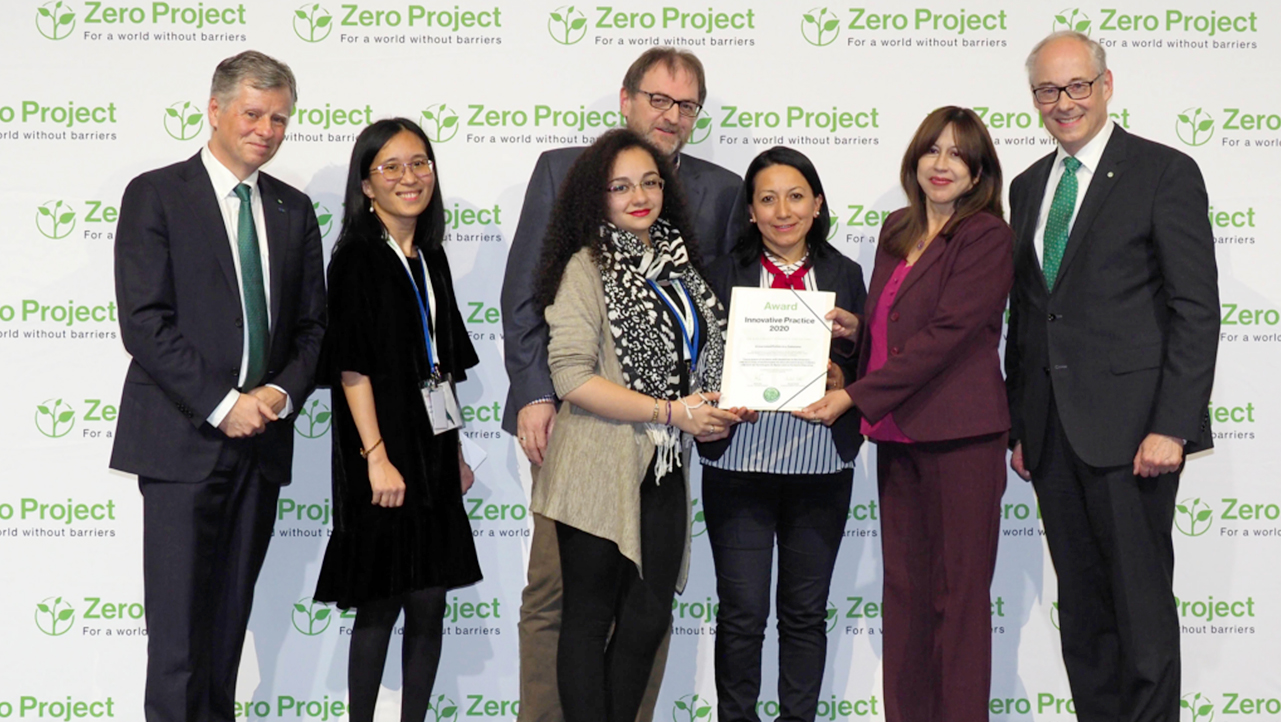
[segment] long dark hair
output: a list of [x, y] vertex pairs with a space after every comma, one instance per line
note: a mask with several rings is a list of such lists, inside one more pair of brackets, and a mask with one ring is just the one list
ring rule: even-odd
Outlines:
[[382, 242], [384, 226], [373, 210], [368, 198], [362, 188], [362, 182], [369, 179], [374, 159], [384, 146], [397, 134], [407, 131], [421, 139], [435, 170], [432, 194], [428, 206], [418, 218], [415, 228], [414, 243], [425, 251], [439, 249], [442, 243], [445, 229], [444, 206], [441, 191], [439, 168], [431, 143], [420, 127], [413, 120], [397, 117], [378, 121], [366, 127], [357, 138], [352, 151], [344, 199], [344, 216], [339, 237], [335, 245], [335, 252], [350, 242], [363, 241]]
[[921, 123], [907, 149], [901, 165], [900, 180], [909, 202], [908, 208], [886, 228], [884, 246], [894, 256], [905, 258], [911, 247], [927, 234], [929, 229], [926, 207], [926, 197], [917, 177], [918, 164], [950, 123], [953, 127], [956, 146], [972, 177], [977, 180], [973, 188], [956, 199], [953, 214], [939, 234], [947, 235], [963, 220], [984, 210], [1004, 218], [1001, 198], [1002, 172], [993, 143], [982, 121], [973, 110], [956, 106], [944, 106], [930, 113]]
[[[752, 161], [747, 169], [743, 186], [745, 208], [750, 210], [754, 196], [757, 175], [766, 168], [777, 165], [784, 165], [795, 169], [804, 177], [816, 197], [823, 196], [823, 207], [806, 234], [806, 249], [817, 259], [840, 253], [830, 243], [827, 238], [831, 225], [830, 214], [827, 208], [829, 202], [816, 169], [808, 157], [795, 149], [783, 146], [775, 146], [758, 154]], [[747, 222], [731, 253], [741, 266], [758, 261], [763, 251], [764, 244], [761, 232], [756, 224]]]
[[688, 249], [691, 265], [700, 270], [697, 241], [686, 219], [684, 196], [670, 162], [638, 134], [625, 127], [604, 133], [576, 159], [560, 187], [546, 232], [535, 293], [536, 300], [540, 307], [546, 307], [554, 302], [565, 268], [571, 257], [583, 247], [591, 247], [594, 258], [599, 260], [611, 239], [601, 236], [600, 228], [608, 218], [607, 187], [616, 158], [624, 151], [637, 147], [650, 154], [664, 183], [662, 211], [659, 215], [679, 231]]

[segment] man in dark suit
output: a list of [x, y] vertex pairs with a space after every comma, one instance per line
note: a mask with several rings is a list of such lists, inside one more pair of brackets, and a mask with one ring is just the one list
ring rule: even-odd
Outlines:
[[1012, 468], [1034, 484], [1059, 585], [1058, 604], [1063, 655], [1080, 721], [1178, 720], [1180, 691], [1179, 625], [1173, 593], [1172, 524], [1179, 477], [1186, 455], [1213, 446], [1207, 412], [1217, 350], [1219, 311], [1216, 263], [1205, 185], [1196, 163], [1182, 153], [1127, 133], [1111, 121], [1106, 108], [1114, 87], [1103, 48], [1085, 35], [1063, 31], [1045, 38], [1030, 54], [1027, 65], [1036, 108], [1060, 146], [1013, 181], [1010, 193], [1015, 244], [1015, 284], [1011, 296], [1006, 369], [1012, 420]]
[[293, 444], [293, 412], [310, 394], [325, 323], [322, 247], [316, 218], [307, 195], [258, 171], [278, 150], [297, 95], [293, 74], [285, 64], [251, 50], [223, 61], [215, 71], [207, 115], [213, 132], [207, 147], [186, 161], [139, 175], [125, 189], [115, 241], [115, 278], [124, 347], [133, 356], [125, 381], [110, 467], [138, 475], [143, 498], [145, 603], [147, 611], [148, 653], [145, 710], [147, 722], [232, 722], [237, 673], [256, 581], [271, 535], [280, 486], [290, 482]]
[[[707, 95], [702, 63], [692, 53], [658, 46], [643, 53], [627, 70], [620, 93], [620, 108], [628, 126], [674, 160], [694, 229], [680, 229], [696, 238], [705, 261], [729, 252], [747, 215], [741, 199], [742, 178], [718, 165], [680, 153]], [[539, 157], [528, 185], [518, 225], [509, 253], [501, 298], [504, 332], [505, 364], [510, 382], [502, 428], [516, 436], [536, 475], [554, 425], [556, 401], [547, 361], [548, 328], [533, 295], [539, 272], [544, 236], [558, 189], [583, 147], [568, 147], [545, 152]], [[523, 593], [519, 632], [521, 655], [521, 721], [557, 722], [562, 718], [554, 671], [560, 619], [560, 570], [554, 523], [535, 514], [527, 585]], [[651, 719], [666, 654], [665, 644], [656, 661], [656, 673], [638, 718]]]

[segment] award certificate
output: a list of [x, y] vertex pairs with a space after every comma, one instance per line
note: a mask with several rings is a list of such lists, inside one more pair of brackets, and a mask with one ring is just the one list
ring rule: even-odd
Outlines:
[[720, 403], [720, 408], [743, 407], [755, 410], [788, 411], [799, 410], [824, 396], [831, 339], [831, 323], [823, 318], [835, 305], [835, 292], [737, 287], [732, 290]]

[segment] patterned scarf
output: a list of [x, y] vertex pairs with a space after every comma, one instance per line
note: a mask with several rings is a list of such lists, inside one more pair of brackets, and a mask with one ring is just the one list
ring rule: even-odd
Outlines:
[[[680, 398], [677, 344], [682, 342], [680, 329], [663, 307], [664, 302], [647, 280], [663, 285], [679, 283], [689, 292], [700, 320], [702, 347], [690, 378], [691, 393], [703, 390], [718, 390], [724, 358], [725, 311], [713, 293], [689, 262], [688, 251], [677, 230], [661, 217], [650, 228], [652, 247], [647, 248], [638, 237], [609, 223], [602, 224], [600, 231], [602, 253], [598, 263], [602, 278], [610, 329], [626, 388], [660, 399], [675, 401]], [[681, 434], [674, 425], [646, 424], [647, 434], [659, 449], [655, 475], [660, 478], [680, 464], [678, 444]]]

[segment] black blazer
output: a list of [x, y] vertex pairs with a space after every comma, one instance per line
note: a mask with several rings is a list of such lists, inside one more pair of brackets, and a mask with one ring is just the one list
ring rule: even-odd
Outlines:
[[[128, 184], [122, 200], [115, 242], [115, 281], [123, 344], [133, 358], [126, 374], [110, 467], [159, 480], [194, 482], [208, 477], [229, 439], [205, 419], [237, 383], [244, 342], [238, 282], [222, 213], [199, 153], [186, 161], [140, 175]], [[307, 195], [261, 172], [258, 177], [269, 249], [271, 336], [266, 380], [286, 390], [296, 410], [310, 395], [326, 320], [322, 244], [314, 211]], [[265, 432], [251, 439], [261, 472], [271, 481], [289, 483], [292, 462], [293, 418], [269, 424]]]
[[1033, 238], [1055, 153], [1042, 158], [1013, 181], [1010, 194], [1015, 243], [1015, 284], [1012, 292], [1005, 362], [1012, 421], [1011, 443], [1022, 441], [1028, 468], [1038, 464], [1052, 401], [1074, 451], [1089, 465], [1104, 467], [1130, 465], [1143, 438], [1152, 431], [1187, 440], [1187, 454], [1213, 446], [1207, 408], [1214, 374], [1219, 328], [1219, 304], [1214, 243], [1208, 217], [1208, 198], [1199, 168], [1189, 156], [1115, 127], [1077, 215], [1053, 291], [1047, 290]]
[[[836, 307], [862, 315], [867, 296], [862, 269], [858, 263], [832, 249], [823, 255], [817, 256], [813, 265], [817, 290], [836, 292]], [[732, 289], [738, 287], [760, 288], [761, 267], [758, 256], [743, 265], [732, 255], [725, 255], [713, 262], [706, 270], [707, 282], [728, 312]], [[865, 438], [859, 433], [860, 412], [852, 408], [833, 423], [831, 430], [840, 457], [845, 461], [853, 461]], [[829, 358], [841, 368], [848, 383], [854, 380], [858, 365], [854, 344], [843, 340], [834, 340]], [[725, 439], [698, 445], [700, 456], [707, 459], [719, 459], [724, 453], [733, 437], [734, 428], [730, 427], [730, 436]]]
[[[535, 399], [554, 395], [547, 359], [548, 329], [541, 310], [534, 300], [534, 289], [539, 273], [544, 237], [557, 194], [571, 166], [585, 148], [571, 147], [546, 151], [540, 155], [528, 184], [517, 228], [509, 249], [501, 296], [505, 365], [510, 383], [504, 411], [503, 428], [510, 433], [516, 434], [516, 420], [519, 410]], [[742, 197], [742, 178], [713, 163], [682, 154], [678, 172], [693, 230], [704, 262], [726, 254], [732, 247], [747, 216]]]

